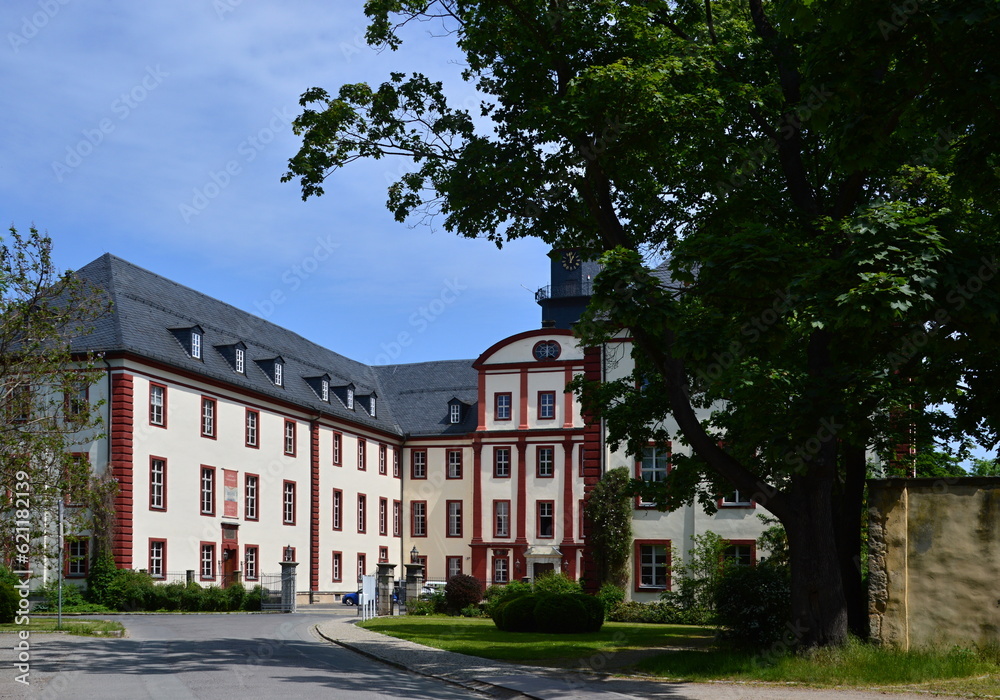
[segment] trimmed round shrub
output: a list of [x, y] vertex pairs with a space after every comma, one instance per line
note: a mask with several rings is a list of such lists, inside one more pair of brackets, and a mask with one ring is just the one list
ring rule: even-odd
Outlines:
[[494, 617], [495, 611], [504, 604], [517, 597], [530, 594], [532, 591], [531, 585], [518, 581], [513, 581], [504, 585], [492, 585], [487, 588], [483, 596], [486, 603], [486, 611], [490, 617]]
[[511, 632], [530, 632], [535, 630], [535, 609], [538, 599], [533, 593], [512, 599], [500, 607], [498, 614], [501, 624], [497, 625], [501, 630]]
[[447, 581], [444, 592], [448, 610], [456, 612], [469, 606], [476, 605], [482, 600], [483, 592], [482, 585], [478, 579], [466, 574], [458, 574]]
[[604, 622], [604, 610], [601, 601], [593, 597], [582, 594], [568, 593], [538, 596], [534, 611], [535, 630], [539, 632], [564, 634], [594, 632], [599, 631]]
[[784, 567], [762, 564], [755, 567], [729, 567], [720, 580], [716, 589], [716, 618], [722, 629], [721, 636], [741, 645], [751, 647], [765, 647], [782, 638], [789, 620], [791, 592], [788, 570]]
[[10, 583], [4, 581], [0, 583], [0, 623], [13, 623], [18, 608], [19, 594]]
[[581, 584], [562, 573], [549, 572], [536, 579], [533, 586], [533, 592], [540, 595], [549, 594], [565, 594], [582, 593], [582, 589]]

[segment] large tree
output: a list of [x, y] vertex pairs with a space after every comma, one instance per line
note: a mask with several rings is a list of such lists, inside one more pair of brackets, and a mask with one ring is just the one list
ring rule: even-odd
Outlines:
[[[652, 495], [666, 508], [697, 498], [710, 509], [716, 494], [737, 488], [777, 516], [789, 534], [794, 622], [804, 645], [837, 644], [867, 627], [861, 584], [859, 535], [867, 452], [891, 453], [900, 443], [976, 437], [995, 443], [999, 424], [992, 378], [998, 376], [996, 262], [997, 156], [1000, 43], [996, 4], [990, 1], [750, 0], [586, 0], [370, 0], [368, 41], [398, 49], [402, 27], [432, 20], [466, 55], [465, 76], [484, 96], [480, 115], [449, 107], [445, 87], [420, 74], [393, 73], [382, 85], [344, 84], [335, 95], [316, 87], [305, 92], [295, 128], [304, 141], [284, 180], [299, 179], [304, 198], [321, 194], [328, 174], [358, 158], [407, 157], [414, 169], [389, 188], [388, 206], [401, 221], [415, 213], [437, 215], [448, 230], [497, 243], [532, 235], [560, 248], [578, 247], [604, 263], [588, 314], [576, 330], [587, 344], [625, 333], [633, 339], [636, 374], [626, 381], [581, 387], [585, 403], [607, 421], [610, 438], [636, 451], [650, 439], [665, 441], [662, 417], [672, 415], [693, 455], [676, 457], [665, 487]], [[956, 416], [927, 407], [954, 404]], [[650, 265], [666, 258], [668, 263], [654, 276]]]
[[[88, 288], [70, 273], [59, 273], [52, 259], [51, 240], [32, 227], [26, 236], [11, 227], [5, 239], [0, 239], [0, 490], [8, 496], [6, 515], [0, 519], [0, 562], [15, 569], [38, 568], [38, 564], [56, 554], [56, 519], [60, 500], [66, 504], [66, 535], [83, 536], [95, 515], [106, 525], [107, 492], [114, 487], [94, 476], [93, 466], [84, 454], [101, 431], [100, 402], [94, 401], [87, 389], [102, 375], [96, 358], [72, 352], [72, 339], [88, 333], [91, 323], [107, 308], [98, 291]], [[111, 532], [95, 532], [98, 543]]]

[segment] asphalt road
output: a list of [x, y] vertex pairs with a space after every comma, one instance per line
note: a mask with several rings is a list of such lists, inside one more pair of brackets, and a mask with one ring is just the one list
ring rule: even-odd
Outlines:
[[61, 635], [31, 635], [29, 685], [19, 684], [14, 635], [0, 635], [0, 698], [34, 697], [55, 700], [117, 699], [140, 700], [223, 700], [260, 698], [298, 700], [346, 698], [362, 700], [376, 698], [453, 699], [476, 697], [467, 689], [391, 668], [320, 639], [311, 628], [331, 615], [353, 614], [351, 610], [334, 610], [324, 614], [228, 615], [159, 615], [122, 617], [130, 636], [121, 640]]

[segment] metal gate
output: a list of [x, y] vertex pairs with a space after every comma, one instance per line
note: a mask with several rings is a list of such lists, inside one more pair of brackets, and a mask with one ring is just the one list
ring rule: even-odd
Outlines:
[[286, 606], [282, 598], [282, 574], [261, 574], [257, 582], [261, 589], [261, 610], [266, 611], [285, 610]]

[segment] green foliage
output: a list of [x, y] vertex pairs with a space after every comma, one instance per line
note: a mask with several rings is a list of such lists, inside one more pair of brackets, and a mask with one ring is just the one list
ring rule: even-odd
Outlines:
[[171, 612], [186, 609], [183, 605], [184, 594], [186, 590], [186, 584], [182, 582], [177, 581], [166, 584], [157, 584], [153, 586], [148, 601], [148, 609], [154, 611], [166, 611]]
[[254, 585], [244, 598], [243, 609], [247, 611], [261, 611], [262, 599], [264, 591], [263, 587], [259, 585]]
[[486, 612], [485, 608], [480, 605], [470, 605], [460, 610], [459, 614], [463, 617], [474, 618], [487, 618], [491, 616]]
[[706, 625], [714, 623], [714, 614], [710, 611], [698, 608], [688, 609], [682, 609], [664, 601], [657, 601], [646, 603], [635, 601], [623, 601], [606, 616], [609, 621], [629, 623], [658, 624]]
[[457, 612], [469, 606], [476, 605], [483, 599], [483, 588], [478, 579], [466, 574], [459, 574], [449, 579], [445, 584], [444, 592], [447, 608], [450, 612]]
[[499, 630], [510, 632], [530, 632], [535, 630], [535, 610], [539, 598], [534, 594], [529, 594], [511, 599], [496, 609], [492, 617]]
[[0, 563], [0, 583], [5, 583], [13, 586], [19, 584], [20, 581], [10, 568]]
[[632, 519], [631, 478], [628, 468], [620, 467], [607, 471], [591, 492], [585, 504], [585, 516], [590, 523], [588, 542], [599, 570], [601, 582], [622, 585], [627, 579], [627, 566], [631, 552], [632, 538], [631, 523]]
[[229, 599], [225, 589], [212, 585], [202, 590], [201, 595], [201, 610], [207, 612], [222, 612], [229, 609]]
[[976, 476], [1000, 476], [1000, 461], [995, 460], [975, 459], [973, 462], [972, 474]]
[[577, 593], [567, 592], [565, 593], [535, 593], [513, 597], [495, 608], [492, 617], [497, 628], [509, 632], [574, 633], [597, 632], [603, 624], [605, 615], [602, 602], [595, 597]]
[[662, 593], [660, 599], [681, 610], [690, 611], [694, 615], [707, 621], [710, 620], [715, 607], [715, 590], [726, 568], [729, 568], [724, 556], [727, 545], [723, 539], [714, 532], [708, 531], [700, 535], [692, 536], [692, 546], [688, 553], [687, 563], [674, 566], [674, 590]]
[[90, 602], [111, 606], [108, 597], [108, 591], [118, 572], [113, 556], [108, 550], [97, 555], [91, 563], [87, 576], [87, 598]]
[[532, 590], [531, 584], [526, 583], [519, 581], [512, 581], [504, 585], [492, 585], [487, 588], [483, 596], [486, 603], [486, 610], [490, 617], [494, 617], [495, 611], [502, 605], [514, 598], [530, 594]]
[[533, 592], [540, 595], [582, 593], [582, 588], [579, 582], [572, 579], [562, 572], [548, 572], [534, 579], [533, 588]]
[[[742, 646], [754, 648], [766, 648], [789, 633], [791, 589], [788, 571], [785, 567], [763, 564], [754, 567], [728, 567], [715, 588], [715, 605], [717, 622], [722, 627], [722, 636]], [[788, 647], [795, 646], [800, 640], [793, 637]]]
[[243, 609], [247, 593], [243, 584], [239, 583], [232, 583], [225, 589], [227, 600], [227, 604], [226, 609], [230, 611], [234, 611]]
[[789, 567], [788, 543], [787, 534], [779, 522], [762, 514], [757, 517], [768, 526], [757, 538], [758, 552], [767, 563], [772, 566]]
[[408, 601], [406, 607], [407, 615], [418, 616], [428, 616], [436, 613], [435, 604], [433, 601], [429, 600], [417, 599], [419, 600]]
[[[37, 593], [43, 600], [36, 606], [36, 610], [44, 606], [43, 610], [53, 611], [57, 610], [59, 601], [59, 584], [58, 580], [52, 579], [38, 589]], [[77, 606], [84, 604], [84, 597], [81, 588], [71, 583], [63, 581], [62, 588], [62, 600], [64, 608]]]
[[183, 590], [180, 595], [180, 610], [195, 612], [202, 610], [203, 596], [204, 589], [196, 581], [191, 581], [185, 585]]
[[614, 584], [606, 583], [601, 587], [596, 596], [602, 603], [606, 616], [610, 615], [611, 612], [625, 600], [626, 592], [624, 588]]
[[108, 586], [104, 596], [104, 604], [115, 610], [126, 612], [139, 611], [148, 609], [150, 598], [153, 592], [154, 580], [146, 573], [132, 570], [120, 569]]
[[7, 580], [0, 580], [0, 624], [13, 622], [17, 611], [20, 597], [18, 593]]

